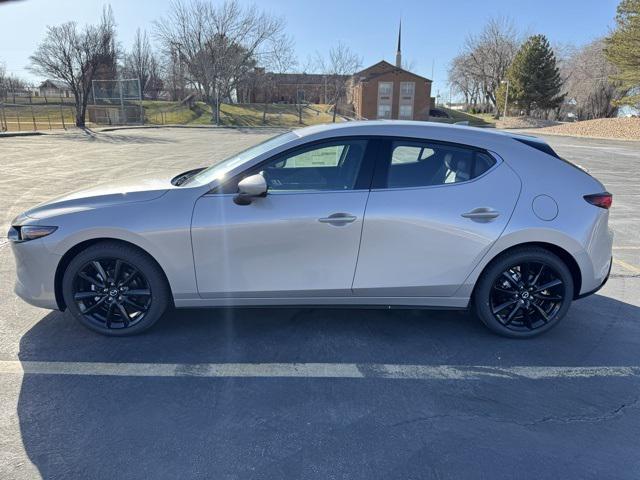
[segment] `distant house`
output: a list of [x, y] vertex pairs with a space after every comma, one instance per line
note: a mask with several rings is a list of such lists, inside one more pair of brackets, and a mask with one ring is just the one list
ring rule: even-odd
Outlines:
[[38, 92], [37, 96], [52, 98], [69, 98], [73, 96], [73, 94], [70, 89], [68, 85], [64, 82], [56, 80], [47, 79], [39, 85], [37, 92]]
[[353, 75], [349, 91], [349, 100], [352, 104], [357, 117], [371, 120], [376, 119], [428, 120], [431, 103], [431, 80], [403, 69], [401, 61], [401, 31], [399, 31], [396, 58], [396, 64], [393, 65], [383, 60]]

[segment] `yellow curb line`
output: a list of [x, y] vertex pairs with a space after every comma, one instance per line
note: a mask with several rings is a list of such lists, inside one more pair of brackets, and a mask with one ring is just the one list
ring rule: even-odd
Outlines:
[[637, 267], [629, 264], [621, 260], [613, 258], [613, 262], [616, 264], [628, 270], [637, 274], [640, 274], [640, 268]]

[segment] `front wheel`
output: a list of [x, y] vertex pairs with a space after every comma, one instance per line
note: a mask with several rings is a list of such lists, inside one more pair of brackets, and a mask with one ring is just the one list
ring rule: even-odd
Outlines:
[[161, 269], [148, 255], [131, 246], [117, 242], [102, 242], [89, 247], [78, 254], [69, 264], [63, 277], [62, 285], [63, 297], [68, 308], [75, 318], [86, 327], [103, 335], [122, 336], [139, 333], [151, 327], [160, 317], [168, 306], [170, 293]]
[[574, 288], [572, 275], [563, 261], [558, 257], [545, 249], [532, 247], [516, 249], [493, 261], [481, 276], [475, 289], [474, 302], [476, 313], [486, 326], [496, 333], [513, 338], [529, 338], [547, 331], [557, 325], [566, 314], [573, 298]]

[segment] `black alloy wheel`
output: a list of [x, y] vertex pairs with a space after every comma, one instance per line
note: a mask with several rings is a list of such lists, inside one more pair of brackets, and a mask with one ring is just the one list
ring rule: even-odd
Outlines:
[[90, 246], [76, 255], [67, 266], [62, 281], [62, 293], [66, 306], [76, 319], [86, 327], [101, 334], [111, 336], [123, 336], [139, 333], [151, 327], [162, 315], [171, 302], [171, 293], [163, 272], [155, 260], [137, 247], [118, 241], [103, 241]]
[[541, 262], [527, 262], [518, 265], [514, 265], [502, 272], [493, 284], [490, 298], [491, 312], [499, 322], [507, 328], [516, 332], [537, 329], [553, 321], [559, 312], [566, 296], [566, 288], [558, 273], [548, 264]]
[[152, 294], [149, 283], [143, 274], [135, 267], [120, 258], [101, 258], [86, 262], [76, 274], [73, 285], [73, 296], [77, 306], [87, 320], [101, 328], [112, 329], [120, 329], [132, 327], [139, 323], [150, 309], [152, 302]]
[[515, 338], [529, 338], [540, 334], [554, 327], [566, 315], [574, 296], [574, 284], [572, 275], [565, 263], [554, 253], [539, 247], [520, 247], [512, 250], [495, 259], [487, 266], [477, 282], [473, 297], [473, 302], [476, 313], [486, 326], [500, 335]]

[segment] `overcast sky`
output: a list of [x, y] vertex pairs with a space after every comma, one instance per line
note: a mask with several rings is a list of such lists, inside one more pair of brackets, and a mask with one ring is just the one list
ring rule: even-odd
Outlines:
[[[362, 56], [365, 67], [382, 59], [394, 62], [398, 23], [402, 16], [403, 28], [403, 58], [412, 62], [415, 73], [431, 78], [434, 64], [434, 84], [432, 92], [447, 95], [446, 71], [451, 60], [460, 50], [466, 36], [479, 30], [487, 19], [493, 16], [508, 16], [521, 31], [546, 34], [552, 43], [571, 43], [579, 45], [606, 34], [613, 25], [617, 0], [394, 0], [260, 0], [255, 2], [241, 0], [242, 4], [258, 6], [284, 18], [289, 32], [296, 41], [297, 53], [301, 64], [315, 52], [341, 40]], [[19, 0], [0, 3], [0, 61], [6, 65], [8, 71], [33, 81], [37, 80], [24, 68], [30, 63], [28, 59], [48, 26], [75, 19], [78, 23], [96, 22], [105, 3], [112, 5], [118, 26], [118, 38], [123, 48], [129, 48], [137, 27], [153, 31], [153, 21], [166, 13], [170, 6], [170, 0]]]

